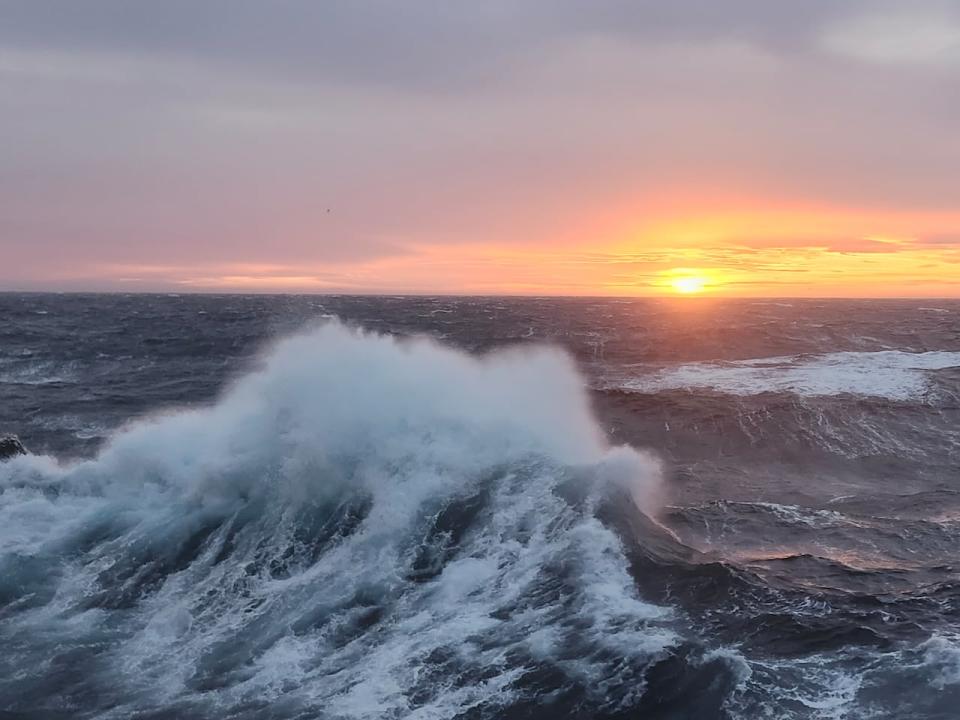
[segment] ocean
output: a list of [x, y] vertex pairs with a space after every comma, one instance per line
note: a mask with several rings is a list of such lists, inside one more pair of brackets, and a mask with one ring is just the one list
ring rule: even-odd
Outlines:
[[223, 295], [5, 294], [0, 298], [0, 432], [16, 433], [31, 453], [0, 462], [0, 718], [588, 719], [921, 719], [960, 718], [960, 301], [489, 298]]

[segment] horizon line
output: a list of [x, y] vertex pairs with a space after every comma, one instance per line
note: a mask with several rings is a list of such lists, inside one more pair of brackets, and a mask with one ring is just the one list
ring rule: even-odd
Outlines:
[[369, 298], [454, 298], [551, 299], [630, 300], [656, 300], [673, 299], [685, 302], [709, 300], [750, 300], [761, 301], [770, 300], [813, 301], [862, 300], [937, 301], [960, 302], [960, 296], [935, 296], [913, 295], [892, 296], [874, 295], [853, 296], [737, 295], [701, 293], [693, 294], [670, 293], [645, 295], [619, 295], [561, 294], [461, 293], [361, 292], [285, 291], [274, 292], [256, 291], [236, 291], [194, 290], [184, 291], [162, 290], [14, 290], [0, 289], [0, 295], [95, 295], [176, 297], [185, 296], [210, 296], [247, 297], [252, 296], [275, 297], [346, 297]]

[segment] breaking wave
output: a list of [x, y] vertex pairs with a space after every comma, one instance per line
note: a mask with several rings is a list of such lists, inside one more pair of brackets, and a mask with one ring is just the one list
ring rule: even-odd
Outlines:
[[821, 354], [762, 358], [734, 361], [688, 363], [662, 369], [622, 382], [623, 389], [642, 392], [656, 392], [673, 389], [709, 389], [733, 395], [754, 395], [770, 392], [783, 392], [812, 397], [848, 394], [902, 401], [920, 398], [930, 389], [930, 371], [960, 367], [960, 352], [936, 351], [917, 353], [898, 351], [875, 351], [871, 352], [840, 352]]
[[566, 355], [553, 349], [511, 350], [474, 358], [421, 339], [403, 341], [329, 324], [280, 344], [215, 404], [143, 419], [115, 435], [96, 459], [63, 465], [48, 457], [22, 457], [0, 465], [0, 694], [9, 712], [58, 712], [70, 717], [199, 716], [294, 717], [320, 709], [329, 718], [446, 718], [467, 714], [496, 715], [499, 707], [588, 708], [598, 713], [635, 707], [644, 693], [646, 668], [677, 643], [669, 608], [640, 600], [618, 535], [597, 517], [599, 498], [613, 489], [636, 504], [635, 514], [656, 510], [659, 472], [656, 460], [628, 447], [608, 447], [591, 412], [581, 379]]

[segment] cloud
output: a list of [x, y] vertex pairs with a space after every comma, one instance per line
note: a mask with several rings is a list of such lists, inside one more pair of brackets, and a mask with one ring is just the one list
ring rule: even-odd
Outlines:
[[915, 246], [925, 246], [937, 248], [955, 248], [960, 249], [960, 229], [953, 233], [925, 235], [915, 240], [911, 243]]
[[868, 238], [848, 238], [828, 243], [824, 248], [827, 252], [842, 253], [896, 253], [905, 250], [899, 243], [887, 241], [880, 241]]
[[[694, 238], [631, 236], [620, 227], [694, 216], [719, 192], [735, 195], [761, 213], [769, 198], [878, 215], [899, 211], [919, 216], [957, 211], [956, 172], [960, 159], [955, 127], [960, 98], [944, 91], [940, 66], [913, 62], [907, 75], [852, 57], [849, 42], [836, 48], [822, 39], [894, 7], [915, 17], [937, 17], [937, 5], [921, 1], [879, 6], [872, 0], [780, 2], [765, 0], [544, 0], [453, 3], [436, 0], [334, 0], [330, 2], [223, 0], [130, 3], [123, 0], [37, 0], [5, 6], [0, 32], [0, 224], [0, 245], [23, 277], [58, 282], [81, 264], [103, 269], [113, 264], [195, 267], [194, 278], [255, 277], [225, 266], [247, 262], [265, 278], [317, 278], [372, 289], [394, 287], [389, 271], [442, 247], [465, 269], [443, 287], [494, 267], [458, 253], [485, 246], [491, 252], [555, 253], [551, 267], [675, 263], [678, 255], [645, 253], [700, 246], [703, 258], [719, 240], [751, 249], [877, 254], [890, 248], [859, 237], [862, 225], [888, 232], [883, 222], [825, 228], [813, 239], [808, 228], [778, 222]], [[754, 254], [715, 249], [715, 263], [746, 268]], [[633, 241], [632, 260], [610, 248]], [[535, 273], [524, 270], [518, 286], [535, 286]], [[426, 273], [406, 282], [435, 282]]]
[[788, 249], [793, 250], [808, 249], [839, 253], [895, 253], [908, 249], [901, 243], [874, 239], [865, 237], [794, 236], [780, 237], [773, 235], [765, 236], [735, 238], [728, 241], [737, 248], [764, 249]]
[[466, 81], [496, 81], [504, 69], [534, 49], [580, 36], [615, 35], [637, 42], [679, 43], [737, 39], [779, 47], [793, 43], [833, 13], [830, 0], [807, 0], [802, 3], [771, 3], [764, 0], [677, 0], [667, 3], [657, 0], [532, 0], [522, 3], [500, 0], [465, 5], [432, 0], [398, 3], [387, 0], [337, 0], [321, 3], [304, 0], [281, 0], [267, 4], [253, 0], [178, 0], [136, 5], [120, 0], [91, 0], [81, 5], [67, 0], [34, 0], [5, 8], [0, 43], [22, 47], [52, 47], [75, 53], [90, 50], [174, 56], [222, 64], [232, 64], [288, 78], [292, 76], [342, 84], [363, 83], [431, 89], [461, 90]]
[[960, 14], [944, 6], [939, 9], [919, 7], [909, 8], [905, 4], [899, 7], [881, 7], [864, 14], [842, 18], [825, 28], [821, 36], [822, 47], [836, 54], [871, 63], [927, 67], [941, 66], [947, 68], [960, 66]]

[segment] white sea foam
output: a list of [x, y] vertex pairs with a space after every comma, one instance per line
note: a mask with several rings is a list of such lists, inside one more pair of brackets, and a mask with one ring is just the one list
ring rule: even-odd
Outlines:
[[842, 352], [814, 355], [772, 357], [735, 361], [697, 362], [656, 369], [640, 376], [632, 377], [621, 384], [625, 389], [648, 393], [672, 389], [709, 389], [734, 395], [755, 395], [767, 392], [788, 392], [803, 396], [829, 396], [847, 393], [855, 395], [889, 398], [893, 400], [909, 400], [923, 396], [930, 388], [930, 371], [960, 367], [960, 352], [936, 351], [917, 353], [898, 351], [877, 351], [873, 352]]
[[930, 684], [937, 689], [941, 690], [948, 686], [960, 686], [960, 638], [954, 637], [950, 638], [940, 635], [935, 635], [920, 646], [923, 656], [921, 667], [935, 671], [930, 676]]
[[0, 359], [0, 384], [40, 385], [75, 382], [77, 377], [77, 367], [75, 362], [59, 363], [48, 361], [34, 361], [20, 358], [14, 361], [7, 359]]
[[[652, 511], [660, 471], [655, 460], [630, 448], [608, 448], [591, 413], [581, 378], [566, 354], [546, 348], [504, 352], [477, 359], [424, 340], [400, 341], [331, 324], [283, 342], [214, 405], [144, 420], [115, 435], [97, 459], [60, 467], [47, 458], [21, 457], [0, 465], [4, 522], [0, 532], [0, 569], [18, 573], [26, 557], [38, 568], [28, 606], [0, 630], [35, 640], [0, 659], [0, 671], [42, 662], [58, 647], [101, 647], [96, 663], [108, 691], [100, 717], [126, 717], [141, 711], [215, 703], [221, 716], [264, 702], [317, 710], [330, 718], [456, 717], [478, 706], [495, 708], [516, 698], [524, 669], [517, 654], [554, 662], [579, 682], [617, 684], [642, 693], [641, 679], [624, 673], [659, 655], [677, 640], [667, 625], [671, 612], [638, 599], [618, 537], [592, 515], [590, 503], [566, 500], [560, 486], [574, 482], [625, 484], [640, 507]], [[445, 512], [461, 513], [447, 529], [435, 527]], [[101, 623], [75, 621], [96, 612]]]

